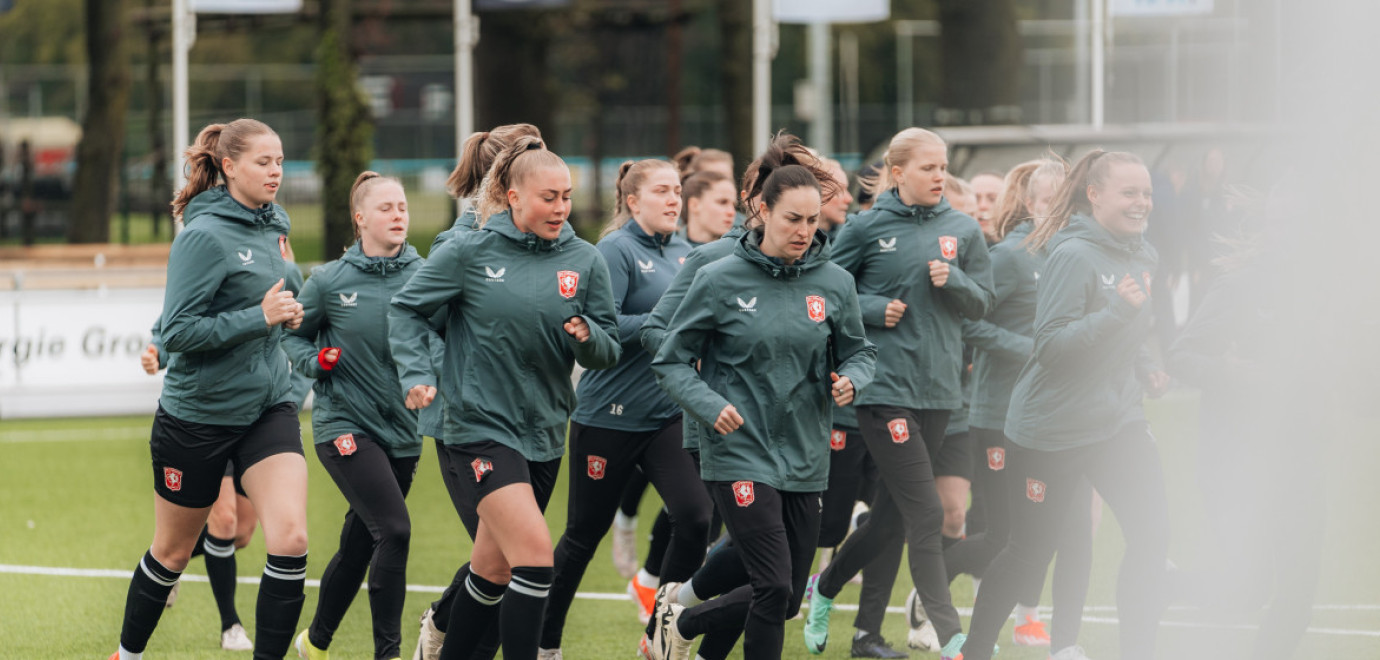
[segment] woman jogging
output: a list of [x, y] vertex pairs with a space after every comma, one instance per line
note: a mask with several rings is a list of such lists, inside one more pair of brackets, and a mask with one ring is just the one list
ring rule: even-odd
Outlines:
[[410, 407], [427, 407], [438, 391], [425, 341], [430, 317], [445, 308], [447, 348], [438, 387], [446, 405], [445, 449], [452, 464], [469, 467], [466, 498], [476, 501], [479, 522], [464, 589], [456, 591], [441, 657], [469, 659], [499, 614], [504, 657], [514, 660], [536, 659], [543, 614], [553, 577], [552, 546], [543, 511], [555, 482], [565, 443], [565, 427], [574, 403], [569, 373], [575, 361], [592, 370], [616, 365], [620, 349], [607, 267], [596, 249], [576, 237], [566, 222], [571, 188], [569, 168], [536, 138], [524, 137], [497, 156], [481, 192], [476, 231], [459, 234], [439, 248], [393, 300], [390, 341]]
[[[1144, 360], [1144, 343], [1152, 329], [1147, 290], [1155, 267], [1155, 253], [1141, 238], [1152, 208], [1150, 175], [1135, 154], [1095, 150], [1080, 160], [1060, 189], [1048, 219], [1028, 239], [1031, 250], [1049, 250], [1037, 294], [1033, 354], [1015, 382], [1004, 430], [1013, 445], [1004, 458], [1007, 471], [1016, 482], [1010, 492], [1010, 532], [1007, 546], [988, 566], [974, 609], [969, 639], [959, 657], [974, 660], [990, 658], [995, 638], [1030, 581], [1049, 564], [1069, 515], [1087, 515], [1087, 509], [1077, 501], [1085, 479], [1098, 490], [1116, 515], [1126, 542], [1117, 591], [1121, 657], [1127, 660], [1152, 658], [1163, 599], [1161, 595], [1168, 541], [1167, 503], [1160, 458], [1142, 408], [1143, 395], [1164, 390], [1169, 378]], [[1056, 651], [1055, 660], [1085, 659], [1077, 645]]]
[[[477, 219], [477, 202], [482, 183], [498, 154], [522, 137], [541, 138], [539, 130], [531, 124], [510, 124], [473, 134], [465, 141], [461, 156], [447, 181], [447, 192], [460, 201], [463, 210], [451, 227], [435, 236], [430, 252], [457, 235], [474, 230]], [[439, 468], [448, 492], [469, 537], [473, 542], [478, 526], [477, 502], [471, 497], [471, 489], [460, 486], [469, 466], [452, 465], [444, 448], [445, 400], [439, 397], [419, 412], [418, 426], [421, 434], [435, 440]], [[421, 614], [418, 642], [414, 655], [415, 660], [437, 660], [443, 643], [456, 590], [463, 587], [463, 581], [468, 572], [467, 565], [461, 567], [442, 595]], [[500, 641], [496, 626], [481, 644], [475, 658], [491, 658], [496, 655]], [[443, 342], [434, 342], [431, 347], [433, 365], [439, 371], [445, 359]]]
[[780, 658], [784, 623], [800, 605], [819, 529], [819, 493], [826, 487], [830, 405], [846, 405], [871, 378], [876, 350], [866, 340], [850, 275], [828, 261], [827, 239], [817, 230], [821, 203], [820, 185], [810, 170], [796, 165], [778, 166], [783, 157], [778, 146], [763, 157], [757, 185], [749, 193], [759, 225], [742, 237], [733, 255], [700, 270], [671, 322], [669, 333], [653, 364], [661, 385], [711, 432], [700, 444], [701, 470], [749, 575], [750, 583], [718, 599], [687, 609], [669, 599], [670, 584], [659, 593], [653, 657], [688, 660], [691, 638], [704, 634], [736, 636], [743, 631], [745, 658]]
[[289, 364], [279, 346], [285, 331], [301, 324], [303, 309], [284, 285], [290, 268], [285, 247], [290, 225], [284, 211], [274, 203], [282, 177], [282, 144], [270, 127], [250, 118], [205, 127], [187, 152], [190, 183], [173, 200], [173, 215], [183, 218], [185, 228], [174, 241], [170, 254], [162, 320], [162, 342], [170, 358], [150, 441], [155, 492], [155, 528], [152, 546], [140, 561], [130, 583], [118, 651], [111, 658], [140, 659], [220, 492], [227, 463], [234, 465], [235, 477], [259, 513], [268, 554], [256, 607], [255, 658], [281, 658], [286, 654], [301, 610], [306, 567], [306, 465], [301, 446], [297, 403], [291, 399]]
[[[325, 660], [334, 635], [366, 576], [374, 637], [373, 657], [377, 660], [400, 658], [400, 630], [411, 529], [405, 499], [413, 480], [421, 450], [416, 411], [405, 407], [390, 349], [387, 315], [391, 298], [424, 263], [407, 240], [409, 219], [406, 196], [400, 181], [364, 171], [356, 180], [349, 199], [356, 240], [340, 258], [315, 269], [303, 289], [304, 323], [290, 334], [284, 345], [298, 370], [316, 378], [312, 423], [316, 455], [349, 504], [340, 536], [340, 546], [323, 572], [317, 608], [309, 627], [298, 635], [295, 645], [299, 655], [310, 660]], [[428, 343], [440, 341], [438, 336], [428, 335]]]
[[854, 274], [870, 339], [878, 345], [879, 365], [875, 384], [860, 396], [856, 406], [859, 429], [882, 478], [867, 521], [843, 545], [815, 583], [804, 634], [807, 651], [818, 655], [826, 647], [832, 601], [848, 580], [903, 535], [907, 544], [911, 577], [937, 633], [943, 657], [952, 657], [963, 640], [959, 616], [951, 603], [941, 548], [942, 509], [931, 468], [951, 410], [961, 407], [960, 375], [962, 356], [961, 320], [982, 318], [991, 305], [992, 289], [988, 252], [982, 232], [973, 219], [951, 209], [944, 197], [948, 160], [946, 143], [934, 133], [911, 127], [893, 137], [875, 185], [879, 197], [872, 209], [849, 220], [835, 241], [834, 261]]
[[637, 339], [639, 328], [676, 274], [691, 247], [674, 232], [680, 215], [681, 191], [678, 173], [669, 161], [650, 159], [622, 164], [616, 186], [619, 194], [615, 214], [596, 247], [608, 263], [623, 350], [617, 367], [584, 373], [576, 391], [578, 402], [570, 427], [570, 488], [566, 529], [555, 550], [556, 578], [548, 608], [541, 646], [547, 657], [558, 657], [563, 627], [584, 572], [613, 520], [627, 480], [640, 469], [661, 496], [672, 522], [667, 551], [655, 579], [682, 582], [689, 578], [704, 560], [712, 504], [701, 484], [696, 465], [682, 446], [680, 408], [657, 386], [650, 367], [652, 356], [643, 351]]

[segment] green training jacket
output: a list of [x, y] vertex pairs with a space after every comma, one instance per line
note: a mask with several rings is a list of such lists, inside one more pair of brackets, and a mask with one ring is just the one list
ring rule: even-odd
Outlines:
[[292, 401], [289, 361], [279, 347], [285, 333], [281, 325], [268, 327], [261, 306], [265, 294], [280, 278], [285, 280], [284, 290], [297, 292], [291, 273], [297, 267], [285, 259], [289, 220], [283, 209], [274, 203], [254, 210], [235, 201], [222, 185], [195, 195], [184, 211], [184, 230], [175, 238], [169, 257], [161, 330], [162, 349], [170, 355], [159, 404], [175, 418], [190, 422], [230, 426], [248, 426], [272, 405]]
[[[388, 315], [392, 297], [424, 263], [413, 246], [405, 244], [396, 257], [366, 257], [358, 241], [338, 259], [315, 268], [303, 289], [304, 322], [298, 329], [290, 331], [284, 345], [297, 371], [316, 379], [312, 421], [315, 444], [329, 443], [346, 434], [363, 433], [377, 442], [392, 457], [419, 456], [421, 449], [417, 412], [406, 408], [390, 346]], [[319, 350], [328, 347], [340, 348], [339, 361], [328, 371], [318, 361]], [[428, 343], [441, 341], [434, 333], [427, 336]]]
[[[458, 233], [432, 252], [426, 263], [394, 297], [390, 316], [392, 349], [404, 391], [416, 385], [438, 386], [431, 367], [432, 357], [425, 338], [430, 317], [447, 306], [444, 336], [447, 344], [438, 389], [446, 404], [442, 442], [457, 445], [491, 440], [518, 450], [529, 461], [550, 461], [563, 456], [566, 425], [575, 402], [570, 373], [576, 360], [587, 369], [603, 369], [616, 365], [621, 352], [607, 266], [595, 247], [577, 237], [567, 223], [556, 240], [547, 241], [519, 230], [507, 211], [492, 216], [480, 230]], [[583, 316], [591, 331], [587, 342], [579, 343], [562, 328], [564, 323], [575, 316]]]
[[650, 235], [631, 218], [624, 226], [604, 237], [596, 246], [608, 265], [623, 348], [619, 363], [613, 368], [583, 374], [577, 388], [578, 405], [571, 418], [585, 426], [636, 432], [657, 430], [681, 413], [680, 408], [657, 386], [650, 368], [652, 355], [644, 350], [639, 342], [639, 330], [660, 298], [681, 268], [690, 251], [689, 244], [678, 235]]
[[[962, 406], [961, 376], [963, 343], [961, 321], [981, 319], [991, 307], [993, 289], [987, 245], [980, 227], [974, 219], [951, 208], [945, 199], [933, 207], [906, 206], [895, 189], [880, 194], [874, 207], [850, 218], [839, 231], [833, 247], [833, 261], [854, 274], [869, 338], [877, 345], [879, 358], [875, 383], [857, 400], [858, 405], [886, 405], [914, 409], [953, 410]], [[944, 288], [934, 288], [929, 275], [930, 260], [944, 260], [952, 267]], [[909, 305], [896, 328], [885, 328], [885, 307], [895, 298]]]
[[[741, 222], [736, 222], [733, 228], [719, 239], [691, 250], [681, 268], [639, 329], [639, 339], [646, 353], [655, 356], [665, 339], [669, 322], [679, 307], [699, 270], [709, 264], [732, 255], [745, 231]], [[682, 422], [683, 447], [690, 451], [698, 451], [700, 440], [712, 433], [712, 429], [702, 429], [692, 416], [685, 415]]]
[[1148, 292], [1156, 264], [1154, 249], [1141, 239], [1118, 239], [1090, 217], [1075, 214], [1069, 225], [1050, 239], [1048, 257], [1038, 290], [1033, 355], [1023, 368], [1014, 387], [1004, 433], [1013, 442], [1026, 448], [1055, 451], [1085, 446], [1110, 439], [1126, 426], [1145, 423], [1142, 401], [1143, 345], [1151, 330], [1151, 300], [1147, 300], [1138, 310], [1118, 295], [1116, 287], [1126, 274], [1136, 278]]
[[[827, 487], [829, 443], [833, 403], [831, 371], [850, 378], [858, 391], [864, 391], [873, 378], [876, 350], [865, 335], [852, 276], [828, 260], [829, 245], [820, 231], [803, 260], [789, 266], [760, 252], [758, 233], [746, 232], [731, 255], [701, 269], [671, 321], [669, 333], [652, 363], [660, 385], [710, 433], [700, 446], [702, 478], [708, 481], [753, 481], [787, 492], [819, 492]], [[732, 403], [746, 422], [736, 431], [722, 437], [711, 430], [723, 408]], [[695, 362], [703, 361], [702, 371], [695, 370]]]
[[991, 430], [1003, 430], [1012, 391], [1018, 376], [1034, 349], [1033, 341], [1037, 286], [1045, 259], [1043, 250], [1038, 257], [1028, 250], [1025, 243], [1032, 229], [1032, 222], [1024, 222], [1013, 229], [990, 250], [995, 291], [993, 307], [983, 320], [964, 322], [964, 341], [975, 348], [972, 377], [973, 390], [969, 421], [972, 427]]

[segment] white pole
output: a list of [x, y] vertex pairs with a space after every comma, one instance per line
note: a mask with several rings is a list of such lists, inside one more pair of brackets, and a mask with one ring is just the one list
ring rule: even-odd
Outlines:
[[1091, 99], [1092, 104], [1091, 115], [1091, 121], [1093, 128], [1100, 129], [1104, 126], [1105, 112], [1105, 0], [1092, 0], [1092, 34]]
[[753, 0], [753, 89], [752, 98], [753, 110], [752, 133], [754, 149], [763, 149], [768, 145], [770, 138], [770, 98], [772, 46], [772, 0]]
[[915, 126], [914, 107], [914, 79], [912, 46], [914, 35], [905, 22], [899, 20], [896, 25], [898, 91], [897, 118], [897, 131], [910, 127]]
[[834, 117], [832, 74], [830, 66], [830, 48], [831, 42], [830, 27], [828, 23], [821, 22], [808, 25], [809, 68], [812, 90], [815, 96], [816, 113], [810, 127], [810, 145], [824, 154], [832, 154], [835, 150], [833, 131]]
[[1074, 108], [1068, 122], [1091, 122], [1091, 100], [1089, 89], [1091, 79], [1089, 13], [1089, 0], [1074, 0], [1074, 55], [1075, 59], [1074, 76]]
[[457, 161], [461, 153], [464, 140], [474, 131], [474, 88], [473, 51], [478, 39], [478, 30], [477, 19], [473, 16], [470, 0], [454, 0], [455, 97], [456, 155]]
[[188, 0], [173, 0], [172, 24], [173, 128], [172, 142], [175, 153], [175, 188], [180, 191], [186, 184], [185, 161], [184, 149], [190, 144], [189, 129], [188, 88], [188, 55], [195, 37], [195, 16], [189, 9]]

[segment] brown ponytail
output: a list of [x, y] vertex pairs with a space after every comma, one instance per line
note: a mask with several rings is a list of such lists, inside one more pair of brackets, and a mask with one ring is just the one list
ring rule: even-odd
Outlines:
[[612, 218], [600, 233], [601, 238], [625, 226], [632, 214], [626, 198], [636, 195], [651, 171], [658, 169], [676, 169], [672, 163], [661, 159], [646, 159], [638, 161], [625, 161], [620, 166], [615, 186], [616, 197], [615, 212]]
[[717, 149], [702, 149], [697, 146], [690, 146], [683, 149], [672, 157], [672, 161], [679, 173], [681, 178], [684, 179], [703, 170], [705, 164], [709, 162], [724, 162], [732, 172], [732, 155], [725, 151]]
[[510, 209], [506, 193], [523, 180], [526, 175], [540, 167], [567, 167], [564, 161], [557, 155], [545, 149], [545, 145], [540, 138], [528, 136], [517, 139], [498, 153], [478, 192], [478, 212], [477, 227], [482, 227], [492, 215]]
[[225, 157], [235, 161], [243, 153], [250, 138], [262, 134], [277, 134], [263, 122], [253, 119], [241, 118], [227, 124], [209, 124], [199, 132], [195, 142], [185, 150], [187, 184], [177, 192], [172, 202], [172, 212], [175, 218], [180, 219], [187, 204], [197, 195], [212, 188], [225, 179], [220, 165]]
[[776, 135], [765, 152], [749, 166], [743, 177], [743, 189], [746, 193], [746, 199], [749, 203], [748, 214], [749, 221], [760, 221], [759, 212], [750, 202], [762, 195], [764, 182], [774, 170], [791, 165], [797, 165], [806, 169], [815, 179], [821, 191], [822, 202], [827, 202], [842, 191], [841, 186], [819, 158], [795, 136], [782, 132]]
[[996, 211], [993, 217], [992, 230], [994, 239], [999, 241], [1024, 222], [1035, 220], [1033, 213], [1029, 207], [1029, 201], [1036, 184], [1047, 179], [1054, 179], [1057, 186], [1062, 183], [1068, 172], [1068, 165], [1058, 155], [1051, 153], [1045, 157], [1021, 163], [1010, 170], [1004, 178], [1004, 185], [996, 204]]
[[447, 180], [446, 185], [447, 192], [454, 198], [459, 199], [473, 196], [479, 192], [484, 178], [499, 152], [521, 137], [541, 137], [540, 131], [536, 126], [524, 123], [499, 126], [489, 131], [482, 131], [472, 135], [464, 142], [461, 154], [456, 166]]

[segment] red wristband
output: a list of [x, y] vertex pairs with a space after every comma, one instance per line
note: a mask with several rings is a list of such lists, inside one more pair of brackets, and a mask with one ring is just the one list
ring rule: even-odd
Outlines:
[[[335, 347], [327, 347], [320, 350], [318, 354], [318, 363], [322, 369], [329, 371], [335, 366], [339, 358], [339, 349]], [[336, 351], [335, 357], [327, 357], [327, 351]]]

